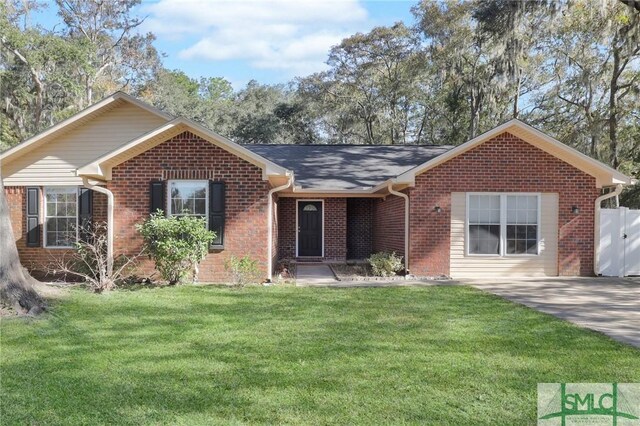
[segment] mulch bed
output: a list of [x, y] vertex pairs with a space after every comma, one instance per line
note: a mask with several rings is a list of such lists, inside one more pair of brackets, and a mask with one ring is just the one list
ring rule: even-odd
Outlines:
[[390, 281], [403, 280], [406, 278], [400, 275], [385, 277], [375, 276], [373, 273], [370, 265], [365, 263], [359, 264], [329, 264], [329, 265], [339, 281]]

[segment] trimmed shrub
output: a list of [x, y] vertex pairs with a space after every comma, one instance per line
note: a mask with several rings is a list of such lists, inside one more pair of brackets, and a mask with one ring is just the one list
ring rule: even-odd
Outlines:
[[210, 243], [215, 239], [215, 233], [206, 229], [206, 220], [202, 218], [185, 216], [179, 217], [173, 216], [167, 217], [159, 210], [142, 223], [136, 226], [138, 230], [144, 237], [145, 249], [155, 263], [156, 268], [164, 279], [171, 284], [185, 282], [191, 273], [193, 282], [197, 281], [198, 265], [207, 254]]
[[367, 259], [372, 268], [372, 271], [375, 276], [386, 277], [397, 275], [397, 273], [403, 269], [402, 256], [397, 256], [395, 252], [379, 252], [372, 255]]

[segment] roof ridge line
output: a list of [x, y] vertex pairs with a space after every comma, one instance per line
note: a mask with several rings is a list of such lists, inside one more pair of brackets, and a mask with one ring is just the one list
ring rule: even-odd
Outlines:
[[238, 143], [239, 145], [246, 146], [314, 146], [325, 147], [342, 146], [346, 147], [350, 146], [359, 147], [451, 147], [456, 145], [445, 144], [443, 145], [429, 144], [391, 144], [385, 145], [363, 144], [293, 144], [279, 143], [275, 144], [267, 143]]

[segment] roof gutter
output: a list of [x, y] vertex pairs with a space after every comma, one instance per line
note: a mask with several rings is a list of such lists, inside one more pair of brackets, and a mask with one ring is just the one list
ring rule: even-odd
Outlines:
[[287, 183], [285, 184], [271, 189], [268, 194], [268, 236], [267, 259], [267, 274], [266, 282], [271, 282], [273, 274], [273, 203], [273, 194], [288, 188], [292, 185], [293, 181], [293, 175], [289, 175]]
[[111, 278], [113, 271], [113, 263], [114, 259], [113, 254], [114, 219], [114, 196], [112, 192], [106, 188], [89, 183], [88, 177], [82, 176], [83, 185], [87, 188], [106, 195], [108, 200], [107, 207], [107, 276]]
[[608, 193], [600, 196], [595, 200], [594, 223], [594, 263], [593, 261], [594, 269], [594, 275], [599, 276], [599, 265], [600, 243], [600, 227], [601, 205], [602, 201], [615, 197], [616, 197], [616, 206], [619, 207], [618, 197], [622, 191], [624, 185], [620, 184], [617, 184], [614, 191]]
[[409, 277], [408, 276], [410, 272], [409, 265], [409, 231], [410, 227], [409, 218], [409, 211], [410, 205], [409, 196], [404, 193], [393, 190], [393, 181], [388, 181], [387, 188], [390, 194], [398, 196], [404, 199], [405, 205], [405, 220], [404, 243], [404, 255], [405, 277]]

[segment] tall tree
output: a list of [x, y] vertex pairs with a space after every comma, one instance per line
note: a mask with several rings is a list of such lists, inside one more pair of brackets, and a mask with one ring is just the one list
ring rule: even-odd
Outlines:
[[[141, 97], [161, 109], [173, 115], [185, 117], [210, 127], [221, 133], [227, 131], [226, 120], [218, 118], [228, 114], [233, 91], [231, 84], [227, 80], [220, 78], [206, 78], [196, 79], [188, 77], [182, 70], [163, 70], [159, 71], [156, 78], [140, 91]], [[225, 127], [220, 128], [223, 122]]]
[[39, 7], [37, 3], [16, 1], [0, 3], [0, 81], [0, 89], [3, 103], [0, 112], [8, 122], [3, 124], [2, 134], [4, 143], [10, 146], [70, 115], [75, 110], [71, 107], [78, 92], [78, 86], [73, 78], [75, 66], [80, 56], [81, 48], [70, 43], [62, 37], [40, 27], [30, 27], [29, 14]]
[[[616, 169], [622, 165], [621, 153], [630, 142], [619, 138], [620, 131], [630, 124], [628, 119], [630, 112], [638, 109], [638, 64], [640, 53], [640, 25], [639, 2], [623, 0], [604, 0], [596, 4], [585, 0], [569, 1], [480, 0], [474, 14], [481, 24], [481, 29], [496, 36], [506, 46], [520, 46], [520, 54], [528, 54], [523, 44], [512, 42], [523, 39], [518, 34], [518, 26], [535, 24], [530, 31], [535, 37], [535, 43], [527, 51], [541, 50], [547, 53], [551, 52], [550, 59], [540, 71], [549, 73], [555, 83], [550, 91], [545, 92], [544, 84], [539, 85], [535, 97], [543, 102], [538, 104], [538, 117], [550, 128], [555, 128], [592, 156], [607, 161]], [[505, 51], [503, 57], [508, 63], [517, 64], [517, 50], [512, 47]], [[552, 31], [543, 31], [545, 21], [551, 23]], [[583, 146], [580, 140], [585, 138], [589, 139]], [[560, 112], [559, 116], [550, 111]], [[562, 125], [552, 124], [559, 121]]]
[[612, 32], [610, 48], [613, 57], [610, 73], [610, 84], [608, 110], [609, 118], [608, 122], [610, 155], [610, 163], [616, 169], [620, 167], [619, 124], [621, 117], [626, 113], [622, 104], [626, 97], [632, 95], [637, 100], [640, 95], [640, 72], [637, 68], [640, 64], [640, 13], [634, 13], [628, 7], [611, 6], [609, 14], [605, 15], [609, 22], [613, 22], [615, 27]]
[[6, 198], [3, 182], [0, 175], [0, 296], [0, 302], [6, 305], [14, 307], [18, 311], [25, 312], [32, 314], [39, 314], [45, 309], [45, 305], [42, 299], [33, 288], [31, 284], [32, 277], [24, 270], [20, 262], [14, 238], [10, 217], [9, 207]]
[[365, 34], [359, 33], [347, 38], [331, 49], [328, 60], [329, 70], [300, 80], [301, 93], [312, 98], [323, 111], [325, 124], [332, 128], [329, 133], [335, 135], [332, 139], [341, 142], [353, 141], [370, 144], [397, 144], [414, 142], [422, 126], [414, 124], [422, 122], [424, 111], [417, 102], [419, 76], [424, 74], [424, 61], [417, 36], [401, 22], [389, 27], [377, 27]]
[[496, 54], [497, 72], [508, 79], [512, 102], [512, 118], [518, 118], [520, 111], [521, 96], [535, 89], [540, 82], [535, 78], [536, 73], [532, 72], [538, 62], [535, 57], [543, 56], [534, 47], [543, 34], [549, 30], [549, 17], [554, 16], [559, 7], [557, 2], [546, 0], [527, 1], [523, 0], [479, 0], [474, 7], [473, 14], [474, 19], [478, 21], [478, 31], [491, 37], [497, 50]]
[[84, 46], [84, 60], [79, 69], [84, 90], [79, 107], [82, 108], [94, 102], [96, 90], [100, 96], [109, 92], [122, 89], [135, 89], [151, 78], [159, 65], [158, 55], [152, 43], [156, 38], [152, 33], [138, 34], [134, 31], [145, 21], [134, 14], [134, 8], [139, 5], [141, 0], [56, 0], [59, 14], [66, 26], [65, 33], [71, 39]]
[[300, 102], [291, 88], [281, 85], [263, 85], [255, 81], [251, 81], [234, 95], [234, 102], [230, 116], [231, 124], [230, 137], [237, 141], [245, 143], [314, 143], [316, 137], [306, 114], [306, 105]]
[[[566, 104], [566, 108], [555, 108], [562, 114], [569, 115], [573, 130], [583, 126], [590, 142], [584, 150], [593, 156], [607, 162], [614, 168], [626, 167], [631, 158], [622, 158], [620, 153], [627, 152], [625, 148], [634, 142], [628, 138], [629, 133], [625, 128], [639, 126], [633, 115], [640, 109], [640, 14], [618, 1], [609, 1], [596, 8], [588, 1], [579, 0], [566, 9], [555, 21], [555, 32], [546, 38], [545, 46], [553, 55], [554, 85], [551, 89], [562, 102]], [[558, 116], [547, 119], [547, 126], [552, 129]], [[548, 110], [554, 108], [552, 104], [544, 108]]]
[[418, 27], [425, 37], [431, 58], [444, 73], [444, 87], [450, 91], [450, 95], [464, 96], [467, 107], [468, 140], [478, 135], [483, 115], [492, 115], [500, 109], [496, 104], [504, 101], [504, 87], [500, 78], [500, 63], [490, 37], [477, 29], [478, 25], [473, 16], [474, 3], [457, 0], [450, 0], [443, 2], [434, 2], [424, 0], [412, 9], [418, 21]]

